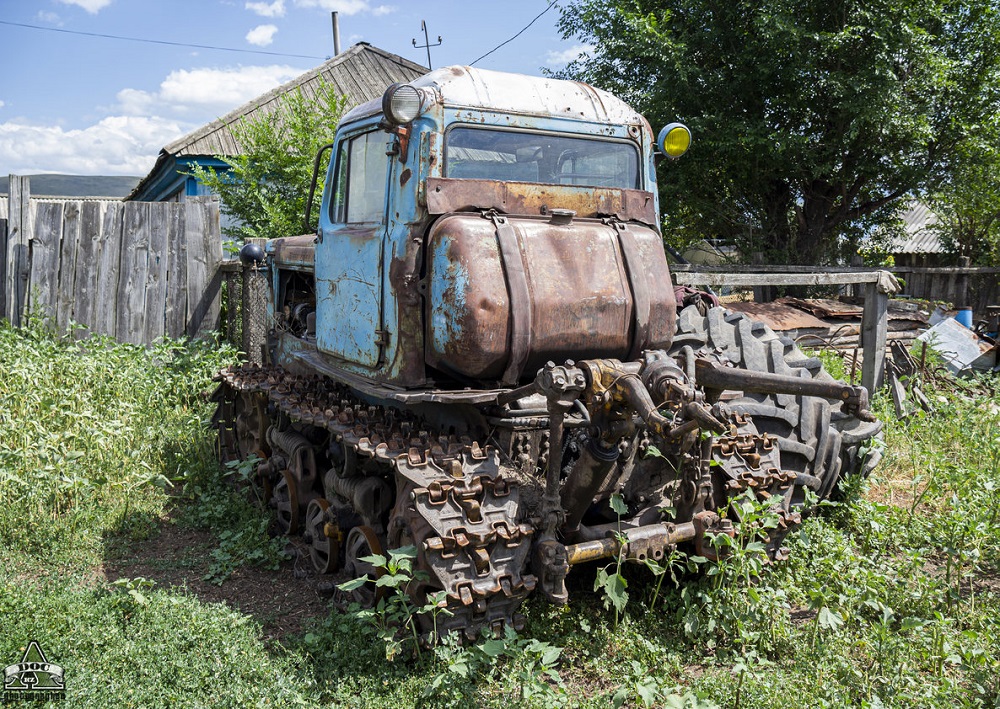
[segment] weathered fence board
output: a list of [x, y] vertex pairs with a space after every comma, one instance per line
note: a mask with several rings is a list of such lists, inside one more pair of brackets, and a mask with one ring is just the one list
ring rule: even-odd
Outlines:
[[4, 297], [2, 315], [15, 325], [19, 327], [25, 309], [30, 265], [28, 254], [30, 236], [32, 232], [30, 209], [30, 187], [28, 178], [11, 176], [9, 184], [8, 209], [8, 226], [3, 250], [5, 257], [3, 276], [4, 284], [3, 293]]
[[[168, 219], [166, 237], [166, 250], [165, 269], [168, 287], [171, 292], [178, 288], [187, 288], [187, 252], [186, 248], [184, 211], [181, 204], [171, 204], [172, 209], [168, 211]], [[182, 301], [176, 298], [169, 298], [166, 305], [164, 323], [165, 331], [171, 333], [186, 332], [187, 322], [186, 299]]]
[[104, 216], [102, 229], [97, 244], [97, 266], [98, 274], [94, 316], [92, 322], [92, 329], [95, 333], [112, 335], [116, 332], [119, 277], [122, 249], [116, 247], [116, 241], [121, 238], [123, 226], [124, 203], [109, 204]]
[[64, 205], [62, 220], [62, 241], [58, 257], [59, 263], [55, 308], [56, 329], [60, 332], [66, 332], [72, 320], [76, 288], [77, 270], [77, 258], [80, 236], [80, 219], [81, 205], [77, 202], [69, 202]]
[[36, 227], [30, 242], [31, 251], [28, 302], [34, 306], [34, 312], [54, 313], [59, 269], [58, 260], [60, 252], [63, 215], [63, 204], [54, 202], [42, 202], [37, 204]]
[[139, 339], [140, 342], [152, 342], [164, 335], [164, 310], [156, 308], [158, 304], [165, 304], [167, 295], [167, 281], [165, 269], [166, 264], [165, 257], [166, 232], [169, 216], [167, 210], [159, 209], [151, 209], [148, 216], [148, 242], [146, 277], [144, 290], [144, 311], [147, 315], [143, 323], [144, 329]]
[[99, 246], [104, 213], [107, 205], [101, 202], [86, 202], [82, 204], [80, 236], [77, 252], [78, 273], [76, 279], [75, 295], [73, 309], [73, 320], [85, 327], [78, 332], [80, 337], [84, 337], [91, 331], [95, 312], [94, 304], [96, 297], [99, 270], [98, 261], [100, 251]]
[[[187, 334], [193, 337], [205, 332], [217, 330], [219, 323], [221, 277], [218, 266], [222, 259], [221, 238], [211, 242], [207, 239], [201, 240], [186, 240], [187, 258], [187, 284], [192, 297], [188, 299], [187, 320]], [[213, 198], [193, 197], [186, 203], [192, 206], [185, 212], [185, 231], [191, 233], [201, 233], [209, 223], [219, 224], [219, 202]]]
[[123, 223], [122, 256], [120, 265], [116, 322], [116, 337], [119, 341], [137, 344], [141, 342], [145, 312], [145, 286], [147, 278], [149, 243], [148, 229], [149, 217], [149, 203], [126, 202]]
[[64, 199], [30, 199], [28, 180], [12, 176], [9, 199], [0, 199], [0, 316], [19, 326], [28, 313], [43, 317], [62, 334], [77, 326], [79, 338], [89, 333], [110, 335], [121, 341], [147, 345], [161, 337], [199, 336], [218, 327], [222, 253], [217, 199], [210, 197], [196, 198], [184, 203], [153, 203]]

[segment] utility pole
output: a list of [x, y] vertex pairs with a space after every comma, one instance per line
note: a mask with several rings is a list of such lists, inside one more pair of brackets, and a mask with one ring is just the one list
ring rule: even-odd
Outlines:
[[441, 45], [442, 43], [442, 37], [439, 35], [435, 44], [430, 44], [426, 24], [424, 20], [421, 21], [421, 26], [425, 39], [425, 45], [418, 45], [415, 37], [412, 41], [413, 46], [416, 48], [427, 48], [427, 68], [432, 70], [430, 48]]
[[339, 21], [338, 12], [336, 11], [331, 12], [332, 18], [332, 26], [334, 46], [334, 56], [340, 55], [340, 42]]

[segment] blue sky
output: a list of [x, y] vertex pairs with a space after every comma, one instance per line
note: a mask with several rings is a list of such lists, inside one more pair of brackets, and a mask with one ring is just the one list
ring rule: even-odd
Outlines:
[[[426, 50], [412, 47], [413, 38], [423, 45], [420, 20], [426, 20], [432, 44], [440, 34], [444, 43], [431, 49], [433, 66], [470, 63], [520, 31], [550, 4], [550, 0], [425, 0], [53, 0], [0, 0], [0, 42], [7, 60], [0, 86], [0, 176], [49, 172], [76, 174], [145, 175], [163, 145], [321, 63], [333, 53], [331, 11], [338, 10], [342, 50], [361, 40], [425, 65]], [[539, 75], [542, 67], [559, 68], [582, 51], [579, 43], [561, 38], [556, 26], [560, 14], [557, 3], [519, 37], [478, 63], [477, 67]], [[73, 34], [113, 35], [165, 42], [274, 53], [235, 52]]]

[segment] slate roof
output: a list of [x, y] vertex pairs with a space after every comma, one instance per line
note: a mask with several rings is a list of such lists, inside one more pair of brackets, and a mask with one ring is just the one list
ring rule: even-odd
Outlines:
[[313, 96], [321, 78], [334, 87], [337, 92], [348, 97], [347, 109], [382, 96], [387, 86], [395, 82], [412, 80], [426, 73], [427, 69], [411, 61], [361, 41], [323, 64], [276, 88], [166, 146], [163, 150], [175, 156], [194, 155], [239, 155], [240, 148], [230, 129], [231, 125], [243, 118], [249, 119], [272, 110], [283, 94], [301, 87], [302, 92], [308, 97]]
[[169, 159], [193, 156], [231, 156], [240, 154], [241, 149], [231, 130], [232, 125], [244, 118], [250, 119], [273, 110], [284, 93], [300, 88], [307, 97], [313, 96], [321, 79], [333, 86], [337, 93], [345, 95], [348, 99], [345, 111], [381, 96], [388, 85], [397, 82], [408, 82], [428, 72], [424, 66], [361, 41], [315, 68], [239, 107], [218, 119], [199, 128], [164, 147], [160, 152], [155, 165], [130, 194], [129, 199], [142, 192]]
[[906, 236], [904, 240], [896, 242], [892, 249], [892, 253], [899, 254], [931, 254], [944, 253], [944, 247], [936, 233], [927, 227], [933, 226], [937, 222], [937, 218], [925, 204], [915, 201], [911, 201], [903, 215], [903, 219]]

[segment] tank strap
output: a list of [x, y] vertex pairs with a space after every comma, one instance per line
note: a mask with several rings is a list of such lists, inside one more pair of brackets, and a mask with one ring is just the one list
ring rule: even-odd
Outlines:
[[502, 377], [502, 383], [506, 385], [516, 385], [526, 362], [530, 345], [532, 324], [532, 313], [530, 295], [523, 259], [516, 232], [507, 218], [494, 212], [483, 215], [492, 220], [495, 226], [510, 298], [510, 317], [511, 323], [510, 356], [506, 369]]
[[605, 223], [614, 228], [619, 240], [633, 298], [633, 319], [634, 329], [631, 349], [629, 355], [629, 360], [636, 360], [641, 354], [642, 350], [648, 347], [651, 312], [651, 301], [639, 246], [634, 235], [628, 228], [626, 224], [616, 219], [605, 219]]

